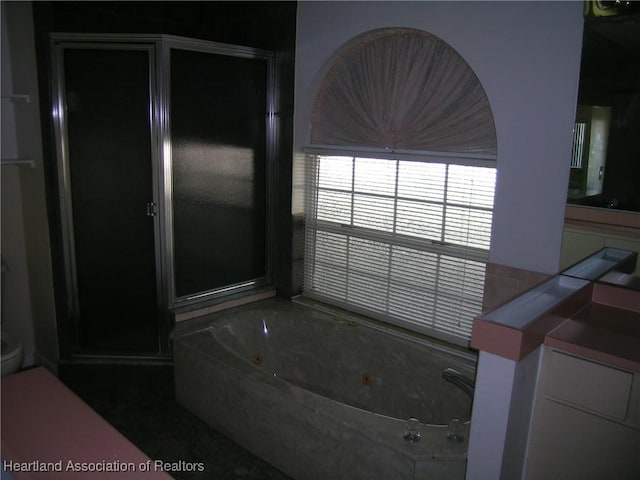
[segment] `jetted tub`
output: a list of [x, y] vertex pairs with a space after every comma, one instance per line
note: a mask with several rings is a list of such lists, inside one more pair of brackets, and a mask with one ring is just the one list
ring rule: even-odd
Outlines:
[[[174, 354], [176, 394], [181, 404], [215, 428], [296, 480], [311, 479], [463, 479], [465, 474], [468, 430], [472, 399], [457, 387], [443, 380], [440, 375], [447, 368], [453, 368], [471, 378], [475, 377], [475, 357], [410, 335], [392, 333], [374, 324], [337, 316], [284, 300], [272, 299], [232, 309], [179, 325], [174, 332]], [[454, 429], [452, 419], [461, 420]], [[420, 440], [415, 441], [417, 429]]]

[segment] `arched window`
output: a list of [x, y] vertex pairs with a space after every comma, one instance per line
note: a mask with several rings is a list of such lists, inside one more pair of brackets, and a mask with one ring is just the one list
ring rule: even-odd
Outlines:
[[395, 28], [372, 31], [351, 41], [339, 51], [321, 83], [313, 109], [310, 136], [306, 208], [305, 295], [415, 330], [464, 344], [469, 341], [472, 319], [481, 311], [484, 283], [484, 273], [489, 249], [495, 181], [496, 137], [493, 118], [486, 94], [472, 69], [452, 47], [433, 35], [414, 29]]
[[447, 43], [428, 33], [413, 29], [381, 29], [357, 38], [344, 47], [329, 69], [322, 84], [313, 109], [311, 136], [311, 145], [362, 146], [394, 150], [429, 151], [496, 154], [496, 137], [492, 113], [485, 93], [476, 75], [462, 57]]

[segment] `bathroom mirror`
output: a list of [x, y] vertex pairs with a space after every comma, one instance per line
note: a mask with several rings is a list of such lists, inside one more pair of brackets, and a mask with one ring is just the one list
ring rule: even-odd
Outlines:
[[570, 177], [568, 192], [568, 203], [572, 204], [640, 212], [640, 2], [613, 2], [595, 1], [586, 3], [580, 78]]

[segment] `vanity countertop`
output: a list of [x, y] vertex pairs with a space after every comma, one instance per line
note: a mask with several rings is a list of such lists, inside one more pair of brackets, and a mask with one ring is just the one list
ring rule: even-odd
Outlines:
[[[598, 304], [590, 304], [584, 309], [606, 314], [612, 320], [610, 325], [606, 325], [600, 316], [597, 321], [592, 322], [588, 319], [572, 318], [568, 319], [546, 335], [544, 343], [571, 353], [615, 366], [623, 369], [640, 372], [640, 332], [640, 313], [628, 311]], [[623, 322], [622, 318], [628, 320]]]
[[640, 291], [602, 284], [594, 284], [592, 301], [586, 304], [545, 336], [544, 343], [568, 352], [635, 372], [640, 372]]

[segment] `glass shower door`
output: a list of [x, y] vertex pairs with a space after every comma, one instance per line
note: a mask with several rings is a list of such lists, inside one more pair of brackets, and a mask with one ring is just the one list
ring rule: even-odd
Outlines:
[[170, 97], [173, 192], [173, 240], [174, 244], [175, 296], [177, 302], [199, 300], [208, 296], [253, 287], [267, 281], [269, 273], [267, 249], [268, 144], [269, 58], [257, 56], [243, 56], [198, 50], [171, 48], [170, 53]]
[[153, 123], [154, 47], [149, 45], [59, 43], [58, 48], [59, 83], [58, 88], [59, 131], [63, 162], [61, 171], [66, 234], [67, 278], [71, 292], [71, 316], [75, 324], [75, 350], [81, 354], [156, 355], [164, 350], [158, 296], [156, 244], [157, 219], [155, 215]]
[[56, 71], [54, 114], [58, 147], [62, 221], [69, 311], [74, 328], [71, 343], [78, 355], [170, 356], [168, 334], [173, 315], [183, 307], [188, 311], [205, 302], [267, 286], [270, 279], [269, 182], [275, 131], [273, 116], [273, 54], [264, 51], [177, 37], [153, 36], [122, 38], [97, 34], [54, 34], [53, 58]]

